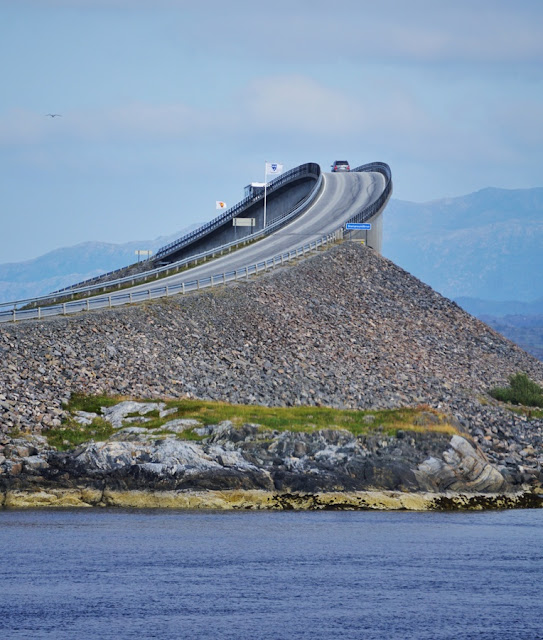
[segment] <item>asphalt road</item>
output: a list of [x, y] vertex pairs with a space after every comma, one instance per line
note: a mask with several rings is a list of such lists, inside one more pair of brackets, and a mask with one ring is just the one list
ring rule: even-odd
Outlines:
[[[217, 258], [210, 262], [160, 280], [160, 286], [177, 284], [202, 279], [225, 272], [241, 269], [297, 248], [335, 231], [364, 206], [372, 204], [381, 194], [385, 187], [385, 178], [381, 173], [360, 172], [344, 173], [323, 173], [324, 185], [319, 196], [306, 212], [284, 227], [267, 237], [251, 245]], [[129, 289], [135, 292], [149, 289], [150, 284], [141, 284]]]
[[[72, 302], [66, 304], [65, 312], [72, 313], [85, 309], [92, 309], [125, 304], [131, 301], [139, 301], [146, 294], [148, 298], [164, 295], [165, 288], [206, 279], [254, 265], [294, 250], [334, 232], [363, 208], [370, 205], [377, 200], [384, 190], [386, 185], [384, 176], [377, 172], [323, 173], [323, 187], [319, 195], [306, 212], [284, 227], [253, 244], [182, 272], [163, 278], [156, 282], [141, 284], [111, 295], [103, 294]], [[57, 315], [63, 313], [63, 304], [40, 308], [16, 311], [18, 320]], [[6, 322], [14, 319], [11, 311], [0, 312], [0, 322]], [[163, 290], [151, 294], [150, 290], [158, 287]]]

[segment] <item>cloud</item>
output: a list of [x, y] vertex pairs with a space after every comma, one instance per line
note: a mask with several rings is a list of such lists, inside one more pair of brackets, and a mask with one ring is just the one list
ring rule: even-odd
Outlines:
[[[190, 13], [188, 21], [191, 31], [183, 31], [184, 36], [193, 34], [207, 46], [242, 56], [248, 50], [255, 59], [273, 59], [292, 64], [329, 61], [341, 64], [349, 61], [378, 63], [391, 62], [414, 64], [529, 62], [543, 62], [543, 4], [533, 0], [517, 0], [513, 3], [502, 0], [457, 0], [453, 3], [428, 0], [344, 0], [339, 3], [322, 0], [276, 0], [272, 3], [253, 4], [231, 1], [227, 16], [218, 0], [207, 4], [216, 11]], [[216, 33], [227, 33], [227, 38], [215, 38]], [[184, 3], [172, 2], [172, 6], [184, 7]]]
[[241, 95], [239, 101], [245, 120], [249, 119], [252, 125], [262, 130], [287, 132], [292, 131], [309, 134], [327, 132], [332, 134], [345, 133], [357, 122], [362, 122], [366, 120], [362, 106], [340, 91], [329, 88], [308, 77], [300, 75], [261, 77], [251, 82]]
[[[416, 64], [459, 63], [543, 62], [543, 4], [538, 0], [457, 0], [450, 2], [426, 0], [342, 0], [338, 4], [327, 0], [277, 0], [267, 3], [256, 3], [245, 0], [231, 0], [226, 6], [223, 0], [207, 0], [198, 5], [188, 0], [17, 0], [19, 4], [39, 8], [43, 7], [77, 9], [96, 12], [121, 11], [132, 13], [138, 10], [167, 11], [171, 19], [179, 18], [179, 32], [199, 47], [205, 46], [242, 55], [249, 51], [254, 58], [265, 59], [271, 55], [295, 63], [301, 60], [362, 60], [380, 62], [390, 61]], [[218, 32], [225, 36], [216, 38]]]
[[515, 97], [509, 104], [502, 104], [498, 105], [492, 124], [495, 134], [507, 140], [522, 153], [527, 152], [540, 152], [543, 146], [543, 127], [541, 115], [543, 111], [543, 102], [530, 99], [521, 100]]
[[[136, 166], [161, 167], [164, 172], [168, 165], [190, 155], [227, 153], [246, 156], [269, 148], [280, 149], [294, 157], [317, 151], [316, 156], [328, 149], [363, 150], [368, 153], [424, 164], [469, 165], [510, 166], [536, 160], [541, 146], [540, 104], [515, 98], [510, 102], [474, 104], [467, 98], [460, 99], [444, 113], [434, 102], [424, 100], [415, 87], [389, 78], [373, 78], [362, 92], [352, 93], [299, 73], [255, 77], [239, 90], [233, 89], [219, 104], [197, 109], [182, 103], [161, 104], [131, 103], [93, 110], [76, 110], [53, 120], [27, 110], [13, 110], [0, 116], [0, 144], [23, 146], [17, 152], [18, 162], [46, 168], [62, 161], [64, 166], [86, 168], [93, 166], [114, 172], [129, 171]], [[130, 157], [123, 161], [122, 153], [128, 153]]]

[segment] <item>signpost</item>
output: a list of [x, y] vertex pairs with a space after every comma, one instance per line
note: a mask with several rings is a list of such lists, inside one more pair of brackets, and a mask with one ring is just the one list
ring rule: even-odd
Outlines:
[[235, 229], [235, 238], [237, 241], [237, 227], [250, 227], [251, 229], [250, 234], [253, 230], [255, 225], [255, 218], [239, 218], [235, 217], [231, 220]]
[[255, 218], [233, 218], [233, 226], [248, 226], [253, 227], [255, 224]]
[[363, 244], [367, 245], [367, 233], [371, 228], [371, 223], [346, 223], [345, 227], [347, 231], [351, 232], [354, 231], [366, 231], [365, 237], [366, 235], [365, 241], [364, 239]]
[[138, 257], [138, 262], [140, 261], [140, 257], [142, 256], [146, 256], [148, 258], [154, 253], [150, 250], [135, 250], [135, 253]]
[[371, 230], [371, 223], [346, 223], [346, 230]]

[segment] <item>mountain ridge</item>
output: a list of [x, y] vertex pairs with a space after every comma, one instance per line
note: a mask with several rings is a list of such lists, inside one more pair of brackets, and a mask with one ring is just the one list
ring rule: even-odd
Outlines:
[[71, 285], [93, 278], [137, 262], [135, 254], [135, 250], [150, 250], [154, 253], [163, 246], [200, 226], [200, 224], [193, 224], [172, 235], [158, 237], [152, 240], [134, 241], [119, 244], [100, 241], [87, 241], [68, 247], [59, 248], [32, 259], [18, 263], [8, 263], [0, 264], [0, 302], [6, 302], [41, 296]]
[[543, 291], [541, 281], [531, 275], [543, 272], [543, 194], [543, 188], [507, 190], [491, 187], [463, 196], [432, 201], [427, 203], [415, 203], [392, 199], [385, 211], [383, 250], [384, 255], [449, 298], [478, 298], [490, 301], [516, 300], [529, 303], [542, 297]]

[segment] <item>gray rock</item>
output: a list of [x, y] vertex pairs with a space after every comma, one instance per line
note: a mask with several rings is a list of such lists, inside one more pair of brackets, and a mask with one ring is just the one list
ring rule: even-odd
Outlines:
[[420, 484], [431, 490], [446, 491], [465, 491], [495, 493], [503, 491], [507, 488], [507, 482], [500, 472], [490, 464], [483, 452], [474, 448], [463, 438], [459, 436], [453, 436], [450, 443], [451, 448], [443, 453], [443, 461], [432, 457], [421, 464], [415, 474]]
[[35, 455], [33, 456], [29, 456], [22, 459], [23, 466], [24, 470], [33, 471], [46, 469], [49, 465], [46, 459], [41, 456]]
[[[497, 486], [500, 480], [485, 467], [506, 468], [507, 482], [514, 489], [526, 482], [540, 487], [538, 469], [543, 457], [543, 420], [514, 415], [486, 396], [489, 388], [505, 384], [509, 376], [521, 370], [543, 385], [543, 364], [395, 265], [365, 248], [346, 243], [295, 265], [232, 287], [126, 307], [0, 327], [0, 443], [10, 447], [12, 430], [39, 435], [68, 417], [62, 405], [73, 393], [123, 395], [134, 398], [192, 398], [274, 406], [311, 405], [370, 410], [427, 404], [429, 408], [424, 426], [433, 427], [435, 409], [455, 417], [449, 422], [474, 443], [485, 462], [460, 449], [444, 456], [449, 437], [429, 433], [417, 434], [407, 429], [396, 439], [377, 434], [357, 438], [334, 429], [313, 434], [277, 434], [246, 425], [193, 426], [207, 440], [199, 445], [204, 456], [217, 444], [227, 457], [235, 451], [252, 467], [225, 465], [230, 458], [211, 457], [215, 471], [199, 470], [189, 481], [200, 487], [276, 486], [291, 489], [390, 487], [419, 490], [416, 471], [428, 487], [436, 484], [418, 468], [426, 459], [439, 461], [434, 475], [473, 486]], [[123, 443], [111, 441], [101, 453], [89, 443], [89, 452], [48, 453], [43, 479], [51, 485], [93, 476], [98, 484], [108, 481], [123, 486], [145, 486], [149, 479], [145, 469], [155, 445], [152, 439], [126, 442], [134, 449], [110, 449]], [[145, 419], [150, 410], [166, 411], [165, 403], [139, 403], [114, 418], [116, 429], [124, 426], [127, 418]], [[19, 461], [4, 452], [3, 481], [25, 482]], [[171, 462], [179, 472], [163, 481], [153, 475], [152, 486], [189, 486], [182, 478], [183, 462]], [[143, 439], [144, 434], [130, 433], [125, 437]], [[39, 456], [47, 446], [35, 444]]]
[[144, 403], [132, 401], [125, 401], [111, 407], [102, 408], [102, 415], [104, 419], [112, 424], [116, 428], [122, 427], [123, 423], [133, 421], [139, 420], [139, 417], [133, 416], [129, 417], [130, 414], [136, 413], [143, 416], [152, 411], [160, 411], [164, 409], [165, 404], [160, 402], [154, 402]]
[[88, 412], [79, 410], [74, 413], [74, 420], [83, 426], [88, 426], [98, 417], [98, 413]]
[[[177, 420], [168, 421], [160, 428], [165, 431], [170, 431], [174, 433], [181, 433], [189, 429], [197, 426], [201, 424], [199, 421], [192, 419], [175, 419]], [[203, 435], [198, 429], [194, 429], [199, 435]]]

